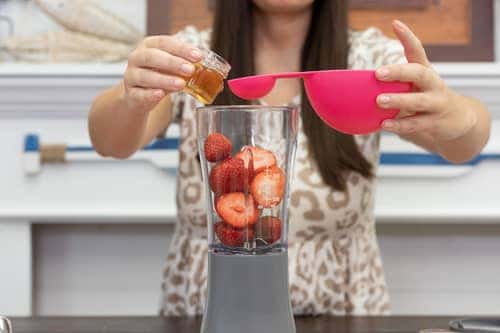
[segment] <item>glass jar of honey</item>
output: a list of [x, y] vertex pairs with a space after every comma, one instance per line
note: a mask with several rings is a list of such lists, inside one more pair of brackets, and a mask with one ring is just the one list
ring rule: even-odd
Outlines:
[[200, 62], [195, 64], [195, 71], [192, 76], [186, 79], [186, 86], [184, 91], [190, 94], [205, 104], [212, 104], [216, 97], [224, 89], [224, 80], [226, 79], [231, 67], [227, 61], [215, 53], [209, 50], [202, 50], [204, 57]]

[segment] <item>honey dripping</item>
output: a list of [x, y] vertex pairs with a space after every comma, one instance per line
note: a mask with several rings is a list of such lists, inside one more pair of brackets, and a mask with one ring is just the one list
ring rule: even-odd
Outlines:
[[185, 91], [193, 96], [198, 99], [205, 104], [212, 104], [215, 99], [219, 93], [223, 90], [224, 84], [224, 79], [223, 75], [219, 72], [213, 69], [203, 66], [200, 62], [195, 65], [195, 71], [193, 75], [188, 79], [186, 84]]

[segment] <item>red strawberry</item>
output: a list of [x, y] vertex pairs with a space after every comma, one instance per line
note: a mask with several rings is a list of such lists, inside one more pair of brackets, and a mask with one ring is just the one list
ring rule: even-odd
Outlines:
[[245, 241], [249, 241], [254, 239], [255, 234], [253, 229], [251, 228], [237, 229], [228, 224], [224, 222], [219, 222], [214, 225], [216, 235], [221, 242], [225, 245], [235, 247], [239, 247], [243, 245]]
[[285, 183], [286, 180], [284, 172], [276, 165], [257, 174], [253, 180], [250, 187], [250, 191], [257, 203], [264, 208], [269, 208], [278, 205], [281, 201], [284, 195]]
[[212, 162], [217, 162], [225, 159], [231, 154], [232, 148], [232, 144], [230, 140], [223, 135], [219, 133], [212, 133], [207, 137], [205, 141], [204, 146], [205, 157], [207, 161]]
[[255, 226], [255, 237], [263, 240], [269, 244], [271, 244], [275, 242], [281, 238], [281, 232], [282, 224], [280, 219], [276, 217], [270, 216], [264, 216], [259, 219]]
[[[276, 165], [276, 157], [271, 151], [257, 147], [245, 147], [252, 152], [253, 162], [253, 166], [256, 173], [270, 167]], [[239, 158], [244, 160], [243, 150], [234, 157]]]
[[212, 168], [209, 178], [209, 183], [212, 190], [217, 195], [234, 192], [248, 192], [250, 177], [248, 172], [244, 165], [243, 160], [230, 157]]
[[232, 193], [224, 194], [217, 198], [215, 204], [216, 211], [225, 222], [236, 228], [244, 228], [255, 223], [259, 217], [259, 212], [251, 195], [246, 195], [243, 193], [239, 192], [237, 193]]

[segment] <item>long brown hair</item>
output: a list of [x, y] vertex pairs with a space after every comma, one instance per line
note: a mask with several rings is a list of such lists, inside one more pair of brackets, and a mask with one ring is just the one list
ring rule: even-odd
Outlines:
[[[346, 172], [355, 171], [368, 178], [373, 177], [372, 166], [361, 153], [352, 136], [341, 133], [330, 128], [319, 118], [313, 110], [304, 92], [302, 92], [302, 109], [301, 116], [303, 121], [304, 131], [308, 139], [310, 150], [316, 162], [324, 183], [338, 190], [346, 190]], [[301, 60], [301, 70], [340, 69], [346, 69], [349, 49], [348, 40], [348, 0], [314, 0], [313, 5], [311, 23], [302, 49]], [[212, 49], [230, 62], [232, 66], [229, 78], [251, 75], [255, 74], [254, 53], [253, 16], [254, 7], [253, 0], [218, 0], [216, 6], [215, 21], [212, 40]], [[216, 98], [215, 104], [221, 105], [236, 104], [248, 104], [248, 102], [238, 98], [231, 93], [228, 88]]]

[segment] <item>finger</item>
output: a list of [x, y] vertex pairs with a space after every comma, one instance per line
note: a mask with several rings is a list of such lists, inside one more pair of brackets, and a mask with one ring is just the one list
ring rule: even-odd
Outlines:
[[404, 110], [408, 112], [433, 112], [440, 109], [441, 105], [441, 101], [438, 95], [435, 95], [431, 93], [402, 93], [398, 94], [382, 94], [377, 97], [377, 103], [381, 108], [386, 109], [393, 109]]
[[125, 75], [125, 82], [127, 86], [131, 87], [135, 87], [156, 89], [160, 89], [168, 92], [172, 92], [182, 90], [185, 86], [186, 82], [181, 78], [173, 76], [162, 74], [152, 70], [141, 68], [133, 68], [135, 69], [128, 70]]
[[411, 134], [426, 131], [432, 130], [436, 125], [438, 116], [435, 114], [426, 114], [422, 115], [418, 115], [397, 119], [385, 120], [382, 124], [382, 129], [394, 133], [402, 135]]
[[161, 99], [165, 97], [165, 91], [158, 89], [149, 89], [134, 87], [129, 90], [128, 94], [131, 98], [133, 102], [135, 107], [140, 107], [144, 109], [151, 109], [157, 104], [161, 101]]
[[379, 80], [389, 82], [397, 81], [402, 82], [409, 82], [421, 89], [426, 90], [434, 89], [439, 87], [441, 80], [435, 71], [430, 67], [426, 67], [420, 64], [412, 63], [407, 64], [401, 64], [385, 66], [380, 68], [376, 71], [376, 75]]
[[154, 48], [162, 50], [167, 52], [173, 55], [183, 58], [192, 62], [197, 62], [201, 61], [203, 56], [202, 52], [198, 49], [188, 44], [183, 42], [172, 36], [166, 36], [153, 36], [149, 37], [144, 40], [144, 45], [149, 48]]
[[191, 76], [195, 70], [195, 68], [193, 64], [179, 57], [171, 55], [169, 53], [153, 48], [142, 48], [130, 54], [129, 60], [129, 64], [139, 67], [151, 68], [156, 69], [162, 72], [187, 77]]
[[397, 115], [396, 118], [402, 118], [416, 115], [418, 112], [403, 110], [405, 109], [401, 109]]
[[393, 23], [393, 28], [394, 32], [402, 44], [405, 50], [405, 55], [409, 63], [417, 63], [421, 64], [425, 66], [430, 66], [430, 64], [424, 48], [419, 38], [414, 34], [410, 28], [399, 20], [395, 20]]

